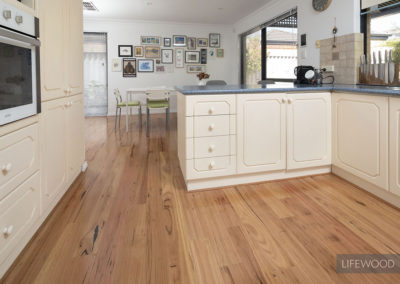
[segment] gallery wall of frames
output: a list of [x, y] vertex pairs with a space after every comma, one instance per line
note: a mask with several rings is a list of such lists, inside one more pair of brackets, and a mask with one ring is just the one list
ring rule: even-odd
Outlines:
[[224, 50], [222, 46], [221, 34], [217, 33], [210, 33], [205, 37], [193, 37], [185, 35], [174, 35], [171, 37], [147, 36], [141, 36], [135, 44], [122, 44], [118, 45], [118, 58], [112, 59], [112, 72], [121, 72], [124, 78], [135, 78], [141, 73], [165, 73], [163, 72], [173, 73], [175, 69], [180, 69], [185, 68], [186, 72], [196, 74], [207, 71], [207, 62], [209, 58], [224, 58]]

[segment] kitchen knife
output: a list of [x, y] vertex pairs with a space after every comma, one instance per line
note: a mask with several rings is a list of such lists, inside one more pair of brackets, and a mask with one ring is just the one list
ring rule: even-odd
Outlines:
[[373, 72], [373, 76], [376, 78], [380, 77], [379, 76], [379, 70], [378, 66], [379, 67], [377, 63], [376, 53], [374, 51], [373, 53], [373, 68], [374, 68]]
[[395, 72], [395, 65], [393, 61], [393, 57], [392, 50], [390, 50], [389, 55], [389, 84], [392, 84], [394, 82]]
[[389, 51], [385, 50], [384, 61], [385, 61], [384, 66], [384, 80], [385, 84], [388, 84], [389, 80], [389, 63], [388, 65], [389, 60], [388, 56], [388, 52]]

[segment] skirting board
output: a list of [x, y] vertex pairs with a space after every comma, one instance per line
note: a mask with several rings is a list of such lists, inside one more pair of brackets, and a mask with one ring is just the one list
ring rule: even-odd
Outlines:
[[370, 183], [350, 173], [338, 167], [334, 166], [332, 166], [332, 173], [344, 179], [366, 191], [372, 194], [385, 201], [398, 208], [400, 208], [400, 196], [398, 196], [388, 191]]
[[237, 175], [231, 176], [197, 180], [192, 180], [186, 181], [187, 190], [190, 191], [210, 189], [231, 186], [245, 184], [259, 183], [264, 182], [276, 180], [281, 180], [294, 178], [308, 176], [330, 173], [331, 171], [331, 166], [324, 166], [320, 167], [298, 170], [288, 171], [278, 171], [274, 172]]

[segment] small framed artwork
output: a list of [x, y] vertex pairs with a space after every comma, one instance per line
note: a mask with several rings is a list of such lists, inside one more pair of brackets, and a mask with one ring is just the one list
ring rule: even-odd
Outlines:
[[206, 38], [199, 38], [198, 37], [197, 42], [198, 47], [208, 47], [208, 39]]
[[209, 45], [210, 47], [219, 48], [220, 46], [220, 36], [221, 38], [220, 34], [214, 33], [210, 33], [209, 36]]
[[141, 45], [161, 45], [161, 37], [149, 36], [141, 36]]
[[118, 45], [118, 51], [119, 57], [132, 57], [133, 55], [133, 46], [129, 45]]
[[161, 52], [161, 63], [164, 64], [173, 64], [173, 50], [171, 49], [162, 49]]
[[203, 64], [207, 64], [207, 49], [201, 49], [200, 52], [200, 63]]
[[160, 47], [146, 46], [145, 49], [145, 57], [148, 58], [160, 58], [161, 54], [161, 50]]
[[137, 57], [143, 57], [144, 55], [143, 47], [141, 46], [135, 46], [134, 49], [134, 56]]
[[112, 62], [112, 72], [121, 72], [122, 70], [121, 59], [113, 59]]
[[173, 38], [173, 45], [177, 47], [183, 47], [187, 45], [187, 37], [183, 35], [174, 35]]
[[138, 62], [138, 72], [154, 72], [154, 60], [150, 59], [139, 59]]
[[200, 63], [200, 52], [198, 51], [186, 51], [185, 54], [185, 63]]
[[215, 57], [215, 49], [210, 49], [209, 52], [209, 56], [211, 57]]
[[206, 72], [206, 66], [204, 65], [187, 65], [187, 73], [197, 73]]
[[180, 48], [176, 48], [178, 49], [175, 49], [175, 67], [178, 68], [184, 68], [184, 49]]
[[196, 50], [196, 38], [192, 37], [188, 37], [187, 42], [187, 49], [190, 50]]
[[136, 68], [136, 59], [132, 58], [128, 59], [129, 58], [124, 58], [123, 61], [123, 77], [136, 77], [137, 72]]
[[160, 59], [156, 59], [156, 64], [161, 64], [161, 60]]
[[164, 73], [165, 71], [165, 66], [163, 65], [156, 65], [156, 72], [160, 73]]
[[164, 47], [171, 47], [171, 38], [164, 38]]
[[216, 55], [218, 56], [216, 57], [223, 58], [224, 56], [224, 49], [217, 49]]

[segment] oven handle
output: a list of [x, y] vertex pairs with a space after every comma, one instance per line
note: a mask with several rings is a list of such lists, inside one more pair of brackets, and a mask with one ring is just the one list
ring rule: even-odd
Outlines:
[[0, 36], [3, 37], [18, 41], [23, 42], [29, 44], [33, 46], [40, 46], [40, 41], [32, 37], [30, 37], [17, 33], [4, 29], [0, 28]]

